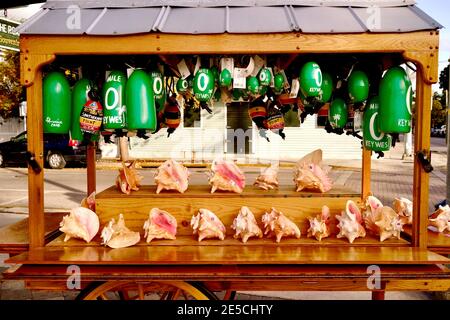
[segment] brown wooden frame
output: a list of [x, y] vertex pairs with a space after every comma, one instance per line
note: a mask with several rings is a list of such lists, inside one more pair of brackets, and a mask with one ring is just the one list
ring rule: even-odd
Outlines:
[[[408, 61], [414, 62], [417, 68], [416, 120], [415, 127], [414, 194], [413, 198], [414, 208], [414, 223], [412, 233], [412, 247], [427, 248], [428, 198], [429, 176], [423, 169], [416, 155], [419, 150], [430, 156], [431, 85], [438, 81], [438, 65], [439, 31], [420, 31], [411, 33], [317, 34], [287, 33], [263, 34], [238, 34], [194, 35], [160, 34], [156, 33], [122, 36], [94, 36], [24, 35], [20, 36], [21, 62], [21, 83], [27, 87], [28, 107], [28, 149], [35, 157], [42, 168], [44, 162], [43, 145], [42, 106], [42, 66], [50, 63], [59, 55], [180, 54], [223, 54], [246, 53], [258, 54], [283, 53], [297, 54], [314, 53], [399, 53]], [[30, 248], [44, 247], [44, 171], [37, 173], [29, 167], [28, 173], [29, 189], [29, 230]], [[362, 199], [370, 193], [370, 166], [371, 152], [363, 149], [362, 182]], [[89, 148], [88, 157], [88, 193], [95, 191], [95, 152]]]

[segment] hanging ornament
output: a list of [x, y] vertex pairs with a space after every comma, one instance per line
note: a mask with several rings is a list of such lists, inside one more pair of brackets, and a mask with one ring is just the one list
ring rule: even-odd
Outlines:
[[232, 83], [232, 77], [231, 72], [227, 69], [223, 69], [219, 77], [219, 83], [221, 87], [230, 87]]
[[85, 78], [78, 80], [75, 84], [73, 88], [72, 97], [72, 123], [70, 132], [72, 140], [77, 140], [79, 141], [83, 140], [83, 134], [80, 128], [80, 123], [79, 118], [85, 104], [88, 100], [88, 93], [90, 89], [90, 80]]
[[353, 70], [348, 80], [348, 91], [350, 99], [352, 103], [362, 103], [366, 101], [368, 97], [369, 93], [369, 81], [367, 75], [363, 71], [357, 70]]
[[259, 73], [258, 78], [260, 85], [265, 87], [270, 86], [272, 79], [272, 75], [269, 69], [267, 68], [262, 68]]
[[163, 108], [165, 104], [166, 95], [166, 91], [164, 85], [164, 77], [161, 73], [160, 71], [156, 70], [150, 72], [150, 76], [151, 84], [153, 90], [155, 102], [155, 107], [157, 112], [161, 111]]
[[283, 115], [280, 110], [279, 106], [276, 104], [272, 102], [270, 105], [267, 120], [267, 125], [268, 129], [275, 133], [277, 133], [284, 141], [286, 137], [286, 136], [283, 131], [285, 127], [285, 123]]
[[379, 128], [379, 124], [380, 120], [379, 111], [380, 102], [378, 96], [377, 96], [370, 99], [363, 116], [363, 129], [364, 145], [366, 149], [374, 151], [389, 151], [392, 143], [390, 135], [382, 133]]
[[284, 87], [284, 82], [285, 80], [282, 74], [280, 73], [279, 73], [275, 75], [274, 80], [274, 90], [276, 94], [280, 94], [282, 91]]
[[115, 130], [116, 136], [123, 136], [123, 132], [122, 130], [126, 128], [126, 112], [125, 101], [126, 75], [122, 71], [114, 70], [107, 77], [103, 90], [104, 115], [103, 120], [103, 128], [108, 131], [111, 130]]
[[323, 73], [323, 79], [321, 89], [321, 94], [319, 99], [322, 103], [326, 103], [330, 101], [334, 88], [334, 84], [332, 76], [328, 73]]
[[393, 67], [387, 71], [381, 81], [379, 94], [380, 102], [379, 114], [380, 116], [380, 130], [385, 133], [409, 133], [411, 130], [411, 125], [412, 113], [411, 109], [412, 103], [412, 85], [410, 80], [404, 69], [400, 67]]
[[219, 74], [218, 69], [216, 66], [212, 66], [211, 69], [210, 69], [213, 75], [214, 79], [214, 83], [217, 84], [219, 83], [219, 76], [220, 78]]
[[246, 79], [246, 86], [249, 93], [253, 95], [257, 95], [259, 92], [259, 88], [260, 88], [258, 79], [256, 78], [258, 77], [251, 76]]
[[80, 129], [83, 134], [84, 141], [91, 141], [93, 137], [99, 133], [102, 125], [103, 119], [103, 108], [99, 101], [100, 101], [99, 95], [96, 89], [91, 85], [91, 89], [88, 93], [88, 100], [83, 107], [82, 111], [79, 118], [80, 124]]
[[181, 120], [181, 114], [180, 109], [176, 100], [174, 96], [170, 96], [167, 100], [164, 110], [164, 122], [167, 127], [168, 137], [179, 127]]
[[187, 79], [183, 79], [181, 78], [177, 81], [176, 88], [176, 89], [178, 93], [182, 94], [186, 93], [189, 89], [189, 84]]
[[68, 133], [71, 126], [71, 96], [70, 85], [63, 73], [54, 71], [46, 75], [43, 80], [43, 127], [44, 133], [57, 133], [64, 134]]
[[300, 89], [306, 98], [315, 97], [319, 96], [322, 90], [322, 83], [323, 79], [322, 76], [322, 72], [318, 64], [314, 62], [307, 62], [302, 68], [300, 72], [299, 78], [300, 82]]
[[259, 131], [260, 136], [264, 138], [268, 141], [269, 141], [269, 139], [266, 134], [266, 130], [268, 129], [267, 122], [267, 110], [266, 105], [267, 97], [259, 97], [250, 103], [249, 106], [248, 112], [251, 119], [255, 124], [257, 127]]
[[200, 108], [207, 110], [211, 115], [212, 111], [208, 106], [206, 102], [210, 101], [213, 95], [214, 85], [214, 78], [213, 74], [211, 70], [207, 68], [200, 68], [196, 74], [194, 78], [193, 89], [195, 97], [200, 103]]
[[336, 98], [338, 99], [333, 100], [330, 106], [329, 111], [329, 116], [328, 118], [331, 125], [333, 129], [343, 129], [348, 121], [347, 107], [344, 100], [340, 98]]

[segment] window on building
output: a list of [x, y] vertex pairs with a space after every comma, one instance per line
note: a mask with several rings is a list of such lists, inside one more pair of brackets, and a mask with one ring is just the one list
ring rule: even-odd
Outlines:
[[185, 106], [183, 113], [183, 123], [185, 128], [194, 128], [201, 127], [201, 112], [200, 108], [196, 108], [188, 106]]

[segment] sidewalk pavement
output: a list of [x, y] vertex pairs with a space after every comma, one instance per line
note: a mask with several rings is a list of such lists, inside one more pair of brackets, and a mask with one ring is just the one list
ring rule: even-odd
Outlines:
[[[386, 154], [385, 158], [372, 160], [372, 192], [384, 203], [390, 205], [395, 197], [401, 197], [412, 198], [413, 178], [413, 159], [403, 159], [403, 143], [399, 143], [396, 147]], [[240, 292], [235, 299], [263, 299], [328, 300], [336, 300], [340, 299], [359, 300], [370, 299], [370, 293], [366, 292]], [[69, 292], [31, 291], [24, 288], [23, 281], [3, 281], [0, 274], [0, 299], [29, 299], [40, 300], [45, 299], [70, 300], [76, 298], [77, 292]], [[430, 197], [429, 206], [432, 213], [435, 204], [443, 200], [446, 195], [446, 172], [447, 156], [445, 150], [439, 147], [432, 149], [432, 164], [435, 169], [430, 175]], [[331, 173], [332, 180], [337, 184], [346, 186], [360, 192], [361, 176], [361, 160], [335, 160], [325, 162], [334, 168]], [[434, 294], [417, 292], [390, 292], [386, 294], [386, 299], [415, 300], [425, 300], [434, 298]], [[0, 213], [0, 226], [22, 219], [24, 215]], [[286, 170], [280, 174], [280, 183], [291, 183], [292, 175], [291, 170]], [[3, 261], [8, 257], [0, 254], [0, 272], [8, 267]], [[245, 169], [256, 175], [259, 169]]]

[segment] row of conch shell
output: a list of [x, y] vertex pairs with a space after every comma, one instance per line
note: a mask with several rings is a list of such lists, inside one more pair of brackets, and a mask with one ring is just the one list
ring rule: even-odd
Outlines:
[[297, 225], [288, 218], [281, 212], [273, 208], [270, 213], [265, 213], [262, 218], [265, 230], [264, 231], [264, 235], [266, 235], [270, 238], [271, 237], [275, 237], [278, 244], [283, 237], [293, 236], [300, 239], [301, 234], [300, 230]]
[[271, 190], [275, 189], [279, 187], [278, 175], [279, 169], [279, 164], [277, 163], [272, 163], [270, 167], [264, 169], [261, 173], [257, 178], [254, 184], [255, 187], [265, 190]]
[[63, 220], [61, 221], [59, 230], [65, 234], [64, 242], [65, 242], [72, 238], [78, 238], [83, 240], [89, 243], [95, 236], [98, 232], [100, 226], [99, 219], [96, 213], [89, 209], [84, 207], [77, 207], [70, 211], [69, 215], [63, 217]]
[[296, 185], [296, 191], [299, 192], [305, 190], [319, 192], [324, 193], [332, 189], [332, 182], [328, 175], [330, 168], [322, 164], [322, 150], [319, 149], [307, 155], [297, 162], [295, 167], [294, 174], [294, 181]]
[[129, 164], [122, 162], [123, 167], [119, 170], [119, 174], [116, 179], [116, 185], [119, 190], [125, 194], [129, 194], [133, 191], [138, 191], [141, 185], [141, 181], [143, 178], [138, 172], [135, 167], [137, 161], [133, 161]]
[[321, 214], [314, 217], [310, 217], [308, 218], [310, 225], [307, 235], [309, 237], [315, 237], [319, 241], [330, 236], [331, 232], [330, 227], [330, 210], [327, 206], [323, 206]]
[[235, 230], [234, 238], [237, 239], [241, 238], [243, 243], [247, 242], [249, 238], [254, 237], [263, 238], [263, 233], [258, 224], [254, 215], [249, 208], [244, 206], [240, 210], [239, 214], [233, 221], [231, 228]]
[[403, 228], [404, 223], [402, 217], [393, 209], [387, 206], [383, 206], [380, 200], [373, 196], [369, 196], [366, 200], [366, 210], [364, 216], [366, 227], [371, 233], [376, 235], [380, 237], [381, 242], [391, 238], [395, 238], [400, 239]]
[[144, 224], [145, 236], [147, 243], [151, 242], [154, 239], [162, 239], [175, 240], [177, 231], [177, 222], [175, 217], [174, 217], [166, 211], [158, 209], [159, 208], [154, 208], [150, 211], [148, 220]]
[[347, 238], [351, 244], [357, 238], [366, 236], [366, 232], [363, 225], [363, 218], [360, 210], [355, 202], [351, 200], [347, 200], [345, 211], [342, 211], [341, 215], [336, 215], [336, 218], [339, 222], [337, 226], [340, 230], [336, 238]]
[[155, 180], [157, 187], [156, 193], [159, 194], [163, 190], [175, 190], [181, 193], [183, 193], [187, 190], [188, 186], [188, 181], [190, 174], [187, 168], [178, 162], [174, 160], [166, 160], [163, 164], [159, 166], [156, 172]]
[[140, 232], [135, 232], [130, 230], [126, 227], [124, 218], [122, 214], [120, 214], [117, 223], [114, 218], [104, 227], [101, 233], [102, 244], [109, 246], [111, 248], [123, 248], [135, 245], [140, 241]]
[[449, 205], [445, 205], [447, 206], [439, 206], [439, 209], [438, 209], [430, 216], [429, 221], [429, 225], [436, 228], [437, 229], [439, 233], [443, 233], [446, 231], [450, 232], [450, 209]]
[[218, 238], [221, 240], [225, 240], [226, 229], [224, 225], [218, 217], [212, 212], [206, 209], [200, 209], [197, 215], [192, 217], [191, 222], [191, 226], [193, 229], [193, 234], [198, 236], [198, 242], [202, 241], [204, 239]]
[[212, 162], [209, 183], [212, 186], [211, 193], [214, 193], [216, 190], [229, 191], [237, 193], [242, 193], [245, 187], [245, 176], [236, 164], [233, 162], [221, 160], [215, 160]]
[[410, 225], [412, 224], [413, 216], [413, 203], [411, 200], [404, 198], [395, 198], [394, 202], [393, 203], [393, 208], [397, 214], [401, 217], [402, 221], [405, 225]]

